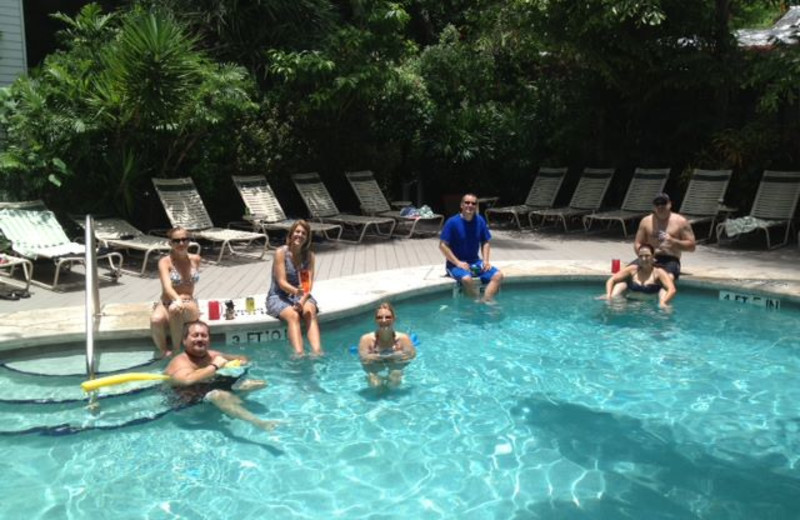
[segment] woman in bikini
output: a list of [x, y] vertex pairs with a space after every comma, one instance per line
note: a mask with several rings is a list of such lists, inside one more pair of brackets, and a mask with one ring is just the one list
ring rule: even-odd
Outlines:
[[[169, 356], [180, 348], [184, 324], [199, 319], [200, 312], [194, 296], [195, 286], [199, 279], [200, 255], [189, 254], [188, 249], [190, 237], [187, 230], [181, 227], [177, 227], [170, 230], [167, 234], [171, 247], [170, 254], [160, 259], [158, 265], [162, 291], [160, 299], [155, 305], [151, 317], [151, 332], [154, 343], [162, 356]], [[168, 331], [171, 338], [172, 349], [168, 346], [167, 335]]]
[[277, 249], [274, 256], [271, 285], [266, 301], [267, 313], [286, 322], [288, 338], [296, 357], [302, 357], [304, 353], [301, 322], [306, 323], [307, 337], [312, 349], [312, 354], [316, 356], [322, 355], [320, 332], [317, 318], [318, 308], [317, 303], [311, 294], [314, 279], [315, 255], [310, 249], [312, 240], [310, 226], [305, 220], [299, 220], [293, 224], [288, 233], [285, 245]]
[[652, 297], [657, 295], [660, 308], [668, 307], [670, 302], [676, 294], [676, 288], [671, 276], [664, 269], [654, 266], [654, 248], [648, 244], [642, 244], [638, 251], [638, 262], [632, 263], [610, 277], [606, 283], [606, 299], [624, 295], [629, 298], [636, 299], [643, 299]]
[[[387, 301], [378, 306], [375, 317], [378, 330], [363, 335], [360, 340], [358, 348], [359, 355], [362, 366], [367, 375], [368, 384], [372, 387], [378, 387], [385, 384], [391, 387], [401, 385], [404, 367], [416, 357], [416, 350], [408, 335], [394, 330], [396, 316], [393, 307]], [[389, 371], [384, 378], [380, 373], [385, 370]]]

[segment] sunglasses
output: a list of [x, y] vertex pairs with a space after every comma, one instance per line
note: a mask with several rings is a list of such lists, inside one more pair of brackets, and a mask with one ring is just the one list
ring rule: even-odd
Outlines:
[[653, 255], [647, 254], [643, 255], [638, 255], [638, 258], [643, 259], [648, 259], [653, 257]]
[[170, 242], [177, 245], [178, 244], [187, 243], [189, 242], [189, 238], [173, 238], [175, 239], [171, 239]]
[[473, 205], [471, 206], [477, 205], [477, 202], [475, 201], [463, 201], [462, 204], [467, 205]]
[[391, 320], [394, 318], [390, 315], [379, 315], [375, 317], [376, 321], [384, 321]]

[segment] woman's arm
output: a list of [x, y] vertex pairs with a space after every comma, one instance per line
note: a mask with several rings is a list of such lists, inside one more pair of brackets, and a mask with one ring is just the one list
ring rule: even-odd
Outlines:
[[637, 268], [637, 265], [629, 265], [624, 268], [611, 276], [606, 283], [606, 298], [609, 299], [612, 297], [612, 293], [613, 289], [616, 284], [624, 281], [634, 273]]
[[409, 361], [413, 360], [416, 356], [416, 349], [413, 344], [413, 343], [408, 335], [401, 333], [397, 333], [397, 337], [399, 345], [399, 351], [396, 352], [401, 361]]
[[362, 364], [368, 364], [375, 361], [381, 360], [381, 356], [376, 353], [372, 352], [372, 347], [374, 344], [374, 337], [372, 333], [363, 334], [359, 341], [358, 350], [359, 356]]
[[[315, 272], [315, 256], [313, 252], [309, 251], [308, 254], [308, 269], [307, 269], [309, 278], [308, 287], [309, 285], [308, 292], [304, 292], [304, 293], [300, 300], [300, 304], [303, 305], [306, 303], [311, 296], [311, 293], [313, 289], [314, 278]], [[302, 277], [301, 279], [301, 290], [302, 288]]]
[[659, 292], [659, 305], [663, 307], [669, 305], [671, 300], [673, 299], [677, 292], [674, 282], [669, 274], [664, 270], [660, 268], [656, 268], [656, 274], [664, 290]]

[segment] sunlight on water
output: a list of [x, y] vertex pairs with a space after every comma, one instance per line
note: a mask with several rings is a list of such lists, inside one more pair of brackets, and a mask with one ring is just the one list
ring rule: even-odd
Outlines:
[[[800, 505], [800, 314], [789, 307], [776, 312], [717, 300], [716, 293], [681, 292], [671, 313], [660, 311], [651, 301], [610, 304], [595, 299], [597, 287], [540, 284], [510, 287], [501, 294], [499, 305], [490, 307], [447, 296], [398, 303], [398, 329], [416, 333], [423, 342], [401, 388], [390, 391], [367, 390], [361, 367], [350, 349], [360, 335], [374, 326], [369, 312], [340, 324], [322, 326], [327, 356], [319, 362], [288, 360], [288, 348], [256, 347], [246, 352], [256, 361], [248, 375], [267, 379], [271, 386], [246, 398], [247, 407], [260, 416], [281, 421], [280, 427], [269, 434], [223, 417], [207, 404], [169, 413], [156, 420], [110, 430], [91, 429], [153, 416], [167, 409], [158, 390], [106, 400], [102, 417], [82, 420], [87, 430], [74, 435], [5, 435], [0, 450], [4, 466], [0, 512], [4, 518], [331, 518], [741, 518], [796, 518]], [[6, 431], [61, 424], [75, 416], [74, 405], [3, 405]]]

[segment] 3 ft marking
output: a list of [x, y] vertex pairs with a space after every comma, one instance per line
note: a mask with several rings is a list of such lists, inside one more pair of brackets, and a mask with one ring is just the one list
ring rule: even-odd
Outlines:
[[226, 344], [231, 345], [241, 345], [260, 344], [287, 340], [287, 330], [285, 327], [280, 329], [257, 330], [229, 332], [226, 333]]
[[744, 294], [727, 291], [720, 291], [719, 296], [719, 300], [729, 301], [739, 303], [753, 305], [769, 309], [780, 309], [780, 300], [778, 299], [752, 294]]

